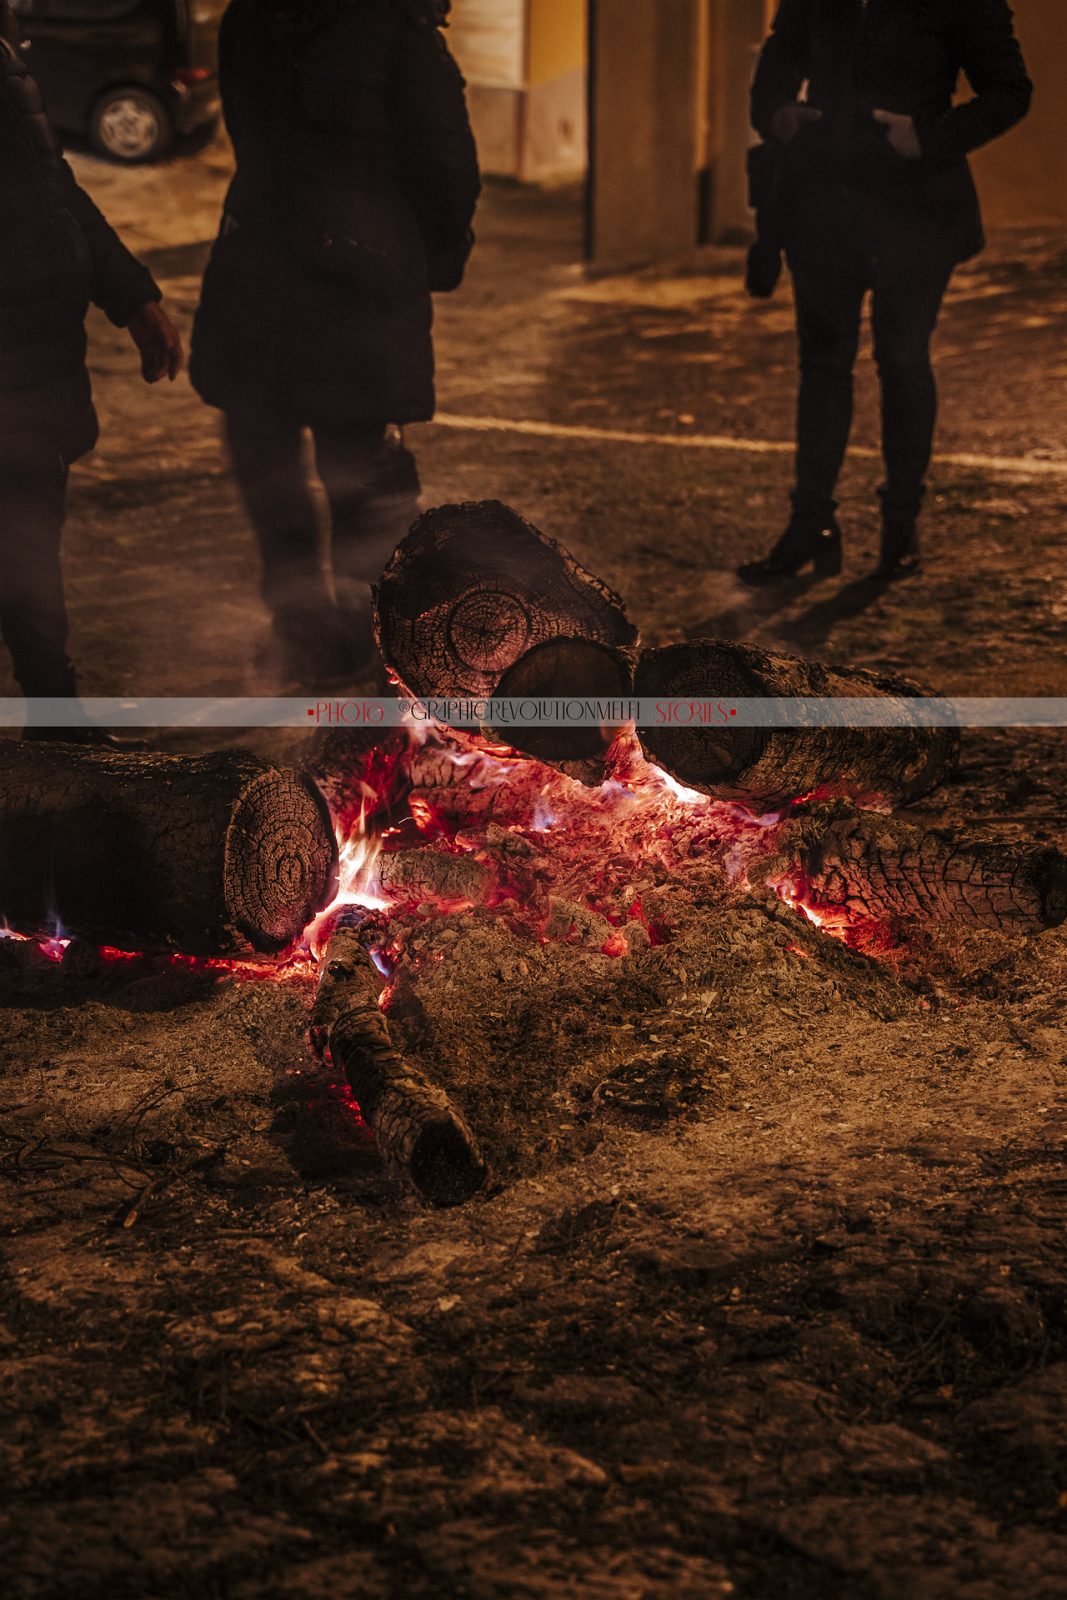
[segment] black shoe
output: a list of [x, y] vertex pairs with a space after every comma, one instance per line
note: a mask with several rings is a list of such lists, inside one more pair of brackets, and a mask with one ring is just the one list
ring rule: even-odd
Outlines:
[[736, 569], [738, 576], [749, 586], [758, 587], [799, 575], [810, 563], [817, 577], [837, 576], [842, 571], [842, 541], [840, 529], [835, 519], [821, 524], [794, 519], [766, 558], [743, 564]]
[[876, 577], [886, 580], [894, 580], [914, 575], [920, 571], [922, 563], [917, 527], [914, 519], [903, 522], [883, 524], [880, 555]]

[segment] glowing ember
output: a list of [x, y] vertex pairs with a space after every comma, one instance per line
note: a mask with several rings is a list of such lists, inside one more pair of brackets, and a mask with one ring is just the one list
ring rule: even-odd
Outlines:
[[[746, 892], [762, 881], [759, 868], [773, 857], [783, 817], [778, 813], [757, 817], [737, 803], [712, 800], [646, 761], [634, 736], [622, 735], [609, 753], [610, 778], [595, 789], [499, 745], [445, 729], [422, 726], [408, 730], [408, 744], [385, 759], [377, 751], [345, 782], [358, 803], [340, 807], [339, 822], [341, 881], [336, 901], [308, 928], [304, 942], [313, 957], [320, 955], [339, 914], [348, 908], [384, 913], [400, 923], [474, 907], [498, 913], [531, 938], [576, 940], [616, 958], [671, 937], [668, 927], [644, 910], [645, 893], [696, 877], [725, 891]], [[819, 908], [796, 873], [785, 873], [765, 883], [786, 905], [826, 934], [854, 945], [885, 944], [841, 908]], [[391, 871], [391, 854], [414, 845], [420, 850], [421, 873]], [[466, 858], [470, 873], [456, 871], [455, 857]]]

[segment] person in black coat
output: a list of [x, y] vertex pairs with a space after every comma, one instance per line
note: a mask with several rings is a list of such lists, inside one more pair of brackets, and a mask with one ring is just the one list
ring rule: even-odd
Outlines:
[[[936, 421], [936, 394], [929, 344], [954, 266], [976, 254], [985, 244], [978, 200], [967, 154], [1011, 128], [1028, 112], [1032, 92], [1007, 0], [782, 0], [757, 68], [752, 94], [752, 124], [780, 157], [773, 204], [775, 237], [784, 247], [793, 278], [800, 351], [796, 480], [788, 529], [767, 558], [738, 568], [753, 585], [796, 574], [811, 562], [820, 575], [841, 571], [841, 535], [835, 517], [835, 491], [852, 419], [852, 379], [864, 295], [871, 289], [874, 351], [881, 381], [886, 479], [881, 492], [883, 527], [879, 574], [891, 578], [918, 568], [917, 525]], [[952, 104], [961, 71], [975, 90], [972, 100]]]
[[[0, 0], [0, 632], [12, 655], [16, 679], [27, 697], [74, 699], [75, 672], [67, 653], [68, 629], [60, 556], [69, 465], [93, 449], [98, 431], [87, 368], [85, 318], [91, 303], [101, 307], [115, 325], [127, 329], [140, 352], [146, 381], [177, 375], [182, 361], [181, 340], [160, 307], [160, 292], [148, 271], [128, 251], [73, 176], [48, 121], [38, 89], [18, 51], [19, 27], [7, 0]], [[85, 723], [61, 729], [32, 724], [29, 734], [105, 741], [106, 737]]]
[[[464, 275], [480, 181], [461, 76], [439, 29], [448, 4], [424, 0], [231, 0], [220, 30], [220, 80], [223, 108], [237, 163], [194, 326], [191, 372], [204, 401], [224, 410], [230, 453], [262, 555], [263, 591], [287, 674], [310, 682], [357, 674], [373, 657], [369, 589], [417, 511], [418, 476], [396, 426], [433, 417], [432, 291], [456, 289]], [[332, 591], [320, 558], [315, 509], [303, 462], [303, 431], [308, 428], [332, 515]]]

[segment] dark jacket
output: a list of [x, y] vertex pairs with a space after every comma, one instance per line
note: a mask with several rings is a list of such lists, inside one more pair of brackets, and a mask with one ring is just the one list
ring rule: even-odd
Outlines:
[[[752, 91], [752, 124], [768, 140], [776, 111], [794, 99], [807, 80], [809, 104], [823, 112], [822, 122], [806, 127], [790, 144], [782, 161], [782, 229], [788, 250], [804, 243], [807, 232], [825, 224], [832, 206], [840, 217], [842, 197], [858, 211], [874, 252], [901, 266], [953, 264], [978, 252], [984, 241], [978, 198], [967, 160], [967, 154], [1013, 127], [1028, 111], [1032, 88], [1014, 32], [1009, 0], [840, 0], [781, 0], [772, 33], [763, 48]], [[871, 114], [877, 108], [913, 117], [924, 155], [914, 162], [895, 155]], [[953, 106], [953, 95], [962, 72], [976, 93], [968, 102]]]
[[238, 165], [208, 268], [193, 336], [192, 378], [203, 399], [226, 410], [269, 399], [305, 423], [403, 422], [429, 419], [434, 410], [431, 289], [453, 289], [461, 280], [472, 240], [470, 229], [480, 185], [462, 78], [438, 28], [438, 0], [310, 0], [286, 6], [277, 0], [232, 0], [221, 25], [220, 74], [223, 106]]
[[97, 426], [86, 365], [85, 315], [93, 302], [118, 326], [124, 326], [142, 305], [161, 296], [149, 272], [130, 254], [73, 176], [46, 116], [38, 88], [14, 49], [0, 42], [0, 429], [6, 437], [18, 433], [46, 434], [54, 438], [58, 452], [68, 463], [91, 450], [97, 438]]

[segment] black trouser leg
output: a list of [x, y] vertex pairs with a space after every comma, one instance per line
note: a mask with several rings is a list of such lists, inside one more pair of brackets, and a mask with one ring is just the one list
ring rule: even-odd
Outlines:
[[328, 496], [332, 522], [332, 566], [338, 609], [357, 633], [369, 630], [371, 598], [370, 590], [418, 513], [420, 486], [416, 463], [411, 453], [383, 425], [313, 428], [317, 466]]
[[886, 523], [915, 522], [925, 491], [925, 478], [932, 453], [937, 411], [937, 390], [930, 357], [930, 344], [951, 272], [940, 269], [936, 275], [906, 283], [875, 282], [872, 315], [875, 357], [881, 380], [884, 454], [887, 478], [882, 493]]
[[60, 560], [60, 545], [66, 507], [67, 470], [52, 440], [44, 435], [10, 435], [0, 442], [0, 632], [12, 655], [16, 679], [27, 697], [69, 697], [75, 694], [74, 672], [66, 651], [69, 630]]
[[796, 484], [793, 494], [794, 513], [800, 519], [828, 523], [836, 510], [835, 491], [848, 444], [853, 412], [853, 371], [858, 348], [861, 314], [866, 285], [865, 263], [847, 256], [839, 261], [791, 259], [799, 341], [800, 382], [797, 412]]
[[233, 467], [259, 547], [262, 567], [262, 593], [279, 634], [296, 642], [313, 638], [324, 616], [333, 606], [322, 565], [318, 524], [305, 461], [303, 431], [299, 424], [265, 407], [226, 413], [226, 431]]

